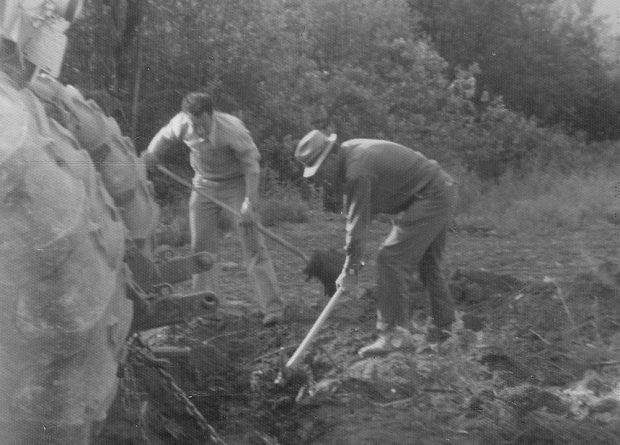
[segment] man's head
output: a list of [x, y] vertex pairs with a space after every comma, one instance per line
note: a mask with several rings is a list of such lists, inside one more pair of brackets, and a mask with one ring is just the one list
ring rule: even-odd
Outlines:
[[307, 178], [314, 176], [325, 159], [331, 151], [337, 138], [337, 134], [332, 134], [328, 136], [318, 130], [312, 130], [301, 139], [298, 144], [295, 153], [295, 159], [304, 165], [304, 172], [303, 176]]
[[58, 77], [66, 49], [67, 39], [65, 32], [76, 17], [80, 14], [84, 0], [0, 0], [0, 34], [4, 43], [2, 48], [8, 48], [5, 42], [11, 42], [14, 48], [14, 52], [22, 59], [26, 59], [35, 66], [47, 72], [54, 77]]
[[181, 107], [182, 111], [186, 113], [197, 117], [205, 113], [211, 115], [213, 112], [213, 103], [211, 98], [208, 94], [199, 92], [191, 92], [186, 95], [183, 99]]
[[213, 112], [213, 103], [211, 98], [208, 94], [199, 92], [191, 92], [184, 97], [182, 102], [181, 109], [188, 117], [192, 123], [195, 131], [203, 137], [207, 136], [210, 130], [211, 126], [211, 119]]

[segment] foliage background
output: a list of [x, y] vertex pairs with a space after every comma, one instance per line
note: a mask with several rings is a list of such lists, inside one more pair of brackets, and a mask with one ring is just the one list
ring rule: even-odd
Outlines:
[[[620, 128], [620, 75], [609, 55], [620, 42], [605, 34], [601, 20], [592, 13], [592, 0], [280, 0], [102, 0], [87, 0], [84, 18], [71, 29], [70, 47], [62, 79], [91, 92], [92, 96], [107, 101], [140, 152], [155, 132], [179, 109], [181, 98], [187, 91], [202, 90], [212, 94], [219, 109], [239, 115], [249, 127], [262, 154], [264, 192], [269, 193], [289, 186], [308, 199], [312, 188], [300, 179], [300, 167], [293, 160], [295, 142], [313, 127], [336, 132], [341, 140], [353, 137], [386, 138], [408, 145], [445, 165], [465, 183], [498, 184], [509, 174], [512, 182], [534, 172], [552, 171], [568, 175], [618, 163]], [[174, 198], [176, 188], [163, 177], [156, 177], [158, 195], [164, 202]], [[182, 148], [170, 160], [191, 174]], [[327, 189], [323, 195], [329, 208], [337, 209], [337, 201]], [[463, 190], [469, 196], [479, 189]]]

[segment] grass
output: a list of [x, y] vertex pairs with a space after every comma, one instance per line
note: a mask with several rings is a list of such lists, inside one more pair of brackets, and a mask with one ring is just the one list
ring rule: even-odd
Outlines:
[[509, 234], [520, 232], [545, 233], [559, 229], [578, 230], [585, 229], [589, 225], [606, 221], [615, 224], [620, 223], [620, 195], [618, 191], [620, 184], [620, 169], [617, 164], [579, 172], [565, 173], [553, 168], [533, 170], [525, 175], [509, 173], [500, 178], [497, 183], [484, 183], [472, 174], [463, 172], [456, 175], [460, 184], [461, 201], [457, 216], [457, 222], [461, 224], [470, 224], [491, 225], [501, 232]]
[[[482, 182], [475, 174], [458, 167], [448, 169], [459, 183], [459, 202], [456, 218], [456, 226], [490, 227], [503, 234], [527, 233], [542, 234], [564, 229], [574, 231], [586, 229], [592, 224], [607, 223], [620, 225], [620, 149], [609, 150], [599, 158], [590, 153], [582, 155], [582, 159], [571, 159], [570, 169], [566, 167], [566, 159], [549, 164], [544, 168], [531, 168], [528, 173], [507, 173], [494, 182]], [[301, 190], [293, 185], [271, 181], [267, 190], [263, 188], [259, 211], [263, 225], [274, 226], [281, 222], [308, 223], [314, 215], [323, 215], [323, 193], [319, 190]], [[180, 195], [162, 208], [161, 222], [157, 234], [160, 241], [178, 247], [189, 242], [189, 227], [187, 219], [187, 197]], [[224, 223], [222, 229], [229, 230]], [[582, 166], [578, 170], [575, 165]]]
[[[527, 174], [511, 172], [503, 176], [496, 182], [483, 182], [475, 174], [463, 171], [451, 171], [459, 182], [459, 203], [457, 211], [457, 224], [491, 226], [501, 233], [512, 234], [519, 232], [546, 233], [560, 229], [575, 230], [586, 229], [589, 225], [604, 222], [620, 224], [620, 161], [612, 159], [606, 164], [597, 166], [588, 160], [585, 170], [568, 172], [561, 167], [534, 168]], [[312, 192], [310, 199], [303, 199], [298, 189], [292, 186], [276, 185], [264, 196], [261, 207], [263, 225], [271, 226], [283, 221], [298, 223], [307, 223], [313, 213], [323, 214], [321, 191]]]

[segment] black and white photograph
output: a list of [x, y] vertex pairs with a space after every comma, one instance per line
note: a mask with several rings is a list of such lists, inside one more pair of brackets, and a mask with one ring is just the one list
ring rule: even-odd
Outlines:
[[620, 0], [0, 0], [0, 445], [620, 445]]

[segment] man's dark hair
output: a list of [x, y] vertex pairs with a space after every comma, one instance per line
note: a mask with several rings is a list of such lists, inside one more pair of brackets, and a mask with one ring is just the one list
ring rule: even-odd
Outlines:
[[213, 102], [211, 98], [208, 94], [199, 92], [190, 92], [183, 98], [181, 107], [182, 111], [190, 114], [196, 116], [198, 116], [205, 112], [211, 116], [213, 112]]

